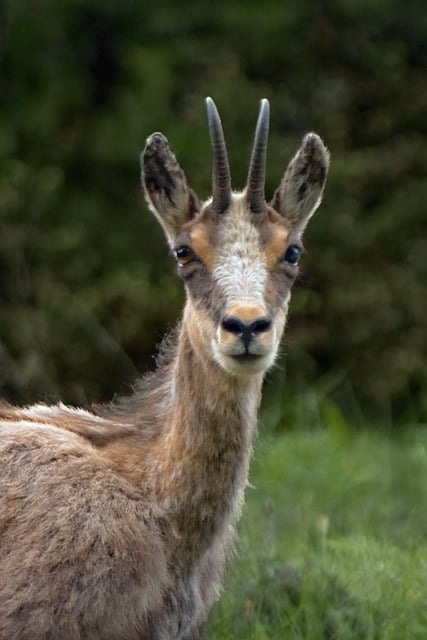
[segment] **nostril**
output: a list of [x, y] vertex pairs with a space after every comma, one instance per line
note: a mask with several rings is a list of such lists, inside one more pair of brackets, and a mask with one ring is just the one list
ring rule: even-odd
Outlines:
[[249, 328], [252, 333], [261, 333], [266, 332], [270, 330], [272, 326], [272, 322], [270, 318], [266, 317], [261, 317], [254, 321], [250, 324]]
[[222, 321], [221, 325], [224, 330], [234, 334], [238, 334], [239, 335], [245, 332], [246, 326], [240, 319], [234, 316], [228, 316]]
[[229, 316], [224, 318], [221, 325], [224, 330], [237, 335], [245, 335], [249, 336], [255, 334], [266, 332], [270, 330], [272, 326], [272, 322], [270, 318], [266, 317], [261, 317], [249, 323], [244, 322], [235, 316]]

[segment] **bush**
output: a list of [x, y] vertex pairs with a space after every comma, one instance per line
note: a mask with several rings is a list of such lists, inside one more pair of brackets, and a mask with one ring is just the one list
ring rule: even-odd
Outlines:
[[0, 140], [0, 299], [0, 384], [4, 395], [25, 402], [45, 394], [75, 402], [105, 399], [134, 376], [136, 369], [151, 367], [149, 357], [166, 328], [173, 324], [182, 303], [181, 285], [170, 276], [172, 265], [159, 229], [139, 200], [138, 153], [151, 130], [164, 130], [194, 186], [204, 198], [210, 192], [210, 152], [202, 98], [213, 95], [223, 115], [235, 187], [243, 187], [259, 98], [270, 97], [272, 113], [267, 190], [271, 194], [304, 132], [314, 128], [325, 138], [333, 158], [324, 204], [307, 231], [304, 274], [295, 293], [286, 344], [287, 391], [298, 395], [318, 380], [345, 412], [355, 404], [370, 416], [426, 415], [427, 343], [425, 339], [426, 219], [424, 214], [426, 150], [425, 137], [427, 30], [421, 3], [386, 0], [358, 3], [336, 0], [327, 3], [218, 1], [215, 6], [190, 0], [180, 6], [168, 0], [157, 6], [146, 3], [93, 3], [40, 1], [31, 4], [7, 0], [2, 9]]

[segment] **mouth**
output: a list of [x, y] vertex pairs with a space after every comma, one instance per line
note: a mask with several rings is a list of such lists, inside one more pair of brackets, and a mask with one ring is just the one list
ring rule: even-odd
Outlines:
[[255, 362], [262, 358], [263, 356], [256, 354], [255, 354], [248, 352], [244, 352], [244, 353], [233, 355], [231, 357], [238, 362], [243, 363]]
[[242, 352], [244, 353], [232, 354], [221, 354], [219, 358], [219, 362], [224, 369], [230, 373], [237, 375], [246, 374], [255, 374], [265, 372], [270, 367], [274, 360], [274, 356], [270, 353], [266, 354], [256, 354], [249, 352]]

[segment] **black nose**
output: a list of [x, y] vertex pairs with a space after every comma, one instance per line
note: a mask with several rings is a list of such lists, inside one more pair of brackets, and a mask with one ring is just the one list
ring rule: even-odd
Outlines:
[[235, 316], [229, 316], [224, 318], [221, 325], [224, 330], [234, 334], [240, 336], [247, 349], [254, 336], [260, 333], [266, 332], [270, 330], [273, 322], [267, 317], [262, 316], [248, 323], [245, 322]]

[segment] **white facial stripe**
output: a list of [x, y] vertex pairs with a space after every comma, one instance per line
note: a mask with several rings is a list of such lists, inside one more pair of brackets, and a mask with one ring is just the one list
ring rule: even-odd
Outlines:
[[218, 248], [215, 256], [212, 274], [213, 279], [219, 284], [228, 302], [238, 299], [247, 299], [263, 303], [268, 273], [265, 256], [260, 247], [258, 231], [252, 223], [250, 218], [250, 214], [241, 196], [234, 196], [234, 202], [229, 212], [225, 214], [220, 224], [218, 243]]

